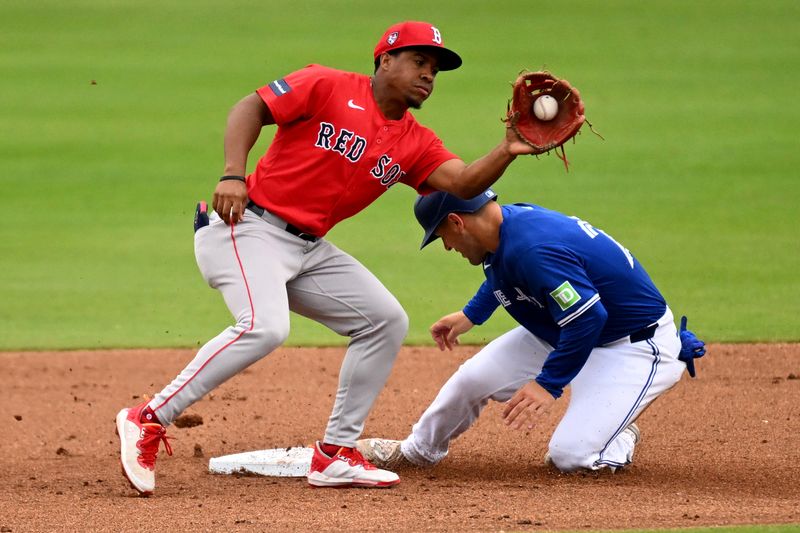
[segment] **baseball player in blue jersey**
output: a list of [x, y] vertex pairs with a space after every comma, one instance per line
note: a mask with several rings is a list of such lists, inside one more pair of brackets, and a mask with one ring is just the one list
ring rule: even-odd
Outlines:
[[441, 236], [445, 249], [459, 251], [472, 265], [482, 265], [486, 280], [463, 310], [445, 316], [430, 327], [432, 336], [441, 350], [457, 344], [459, 335], [486, 321], [500, 305], [521, 325], [494, 340], [468, 361], [449, 379], [405, 440], [365, 439], [357, 443], [362, 454], [377, 465], [387, 466], [405, 462], [421, 466], [434, 465], [447, 455], [450, 441], [470, 428], [490, 399], [506, 403], [502, 413], [505, 423], [514, 429], [531, 428], [561, 395], [566, 386], [571, 385], [571, 402], [550, 441], [546, 461], [562, 471], [614, 469], [630, 464], [641, 433], [633, 421], [654, 400], [677, 383], [688, 363], [705, 353], [704, 344], [683, 326], [679, 336], [669, 306], [640, 263], [618, 242], [586, 221], [530, 204], [499, 205], [491, 189], [466, 201], [441, 191], [417, 199], [414, 213], [425, 231], [422, 248]]

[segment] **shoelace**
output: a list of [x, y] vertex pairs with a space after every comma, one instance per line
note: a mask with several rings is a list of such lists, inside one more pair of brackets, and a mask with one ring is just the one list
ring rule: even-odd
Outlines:
[[165, 450], [170, 457], [173, 454], [169, 439], [166, 434], [166, 428], [158, 424], [143, 424], [144, 435], [137, 443], [140, 453], [140, 460], [143, 465], [149, 468], [153, 469], [157, 458], [160, 443], [163, 441]]
[[338, 455], [346, 458], [348, 463], [353, 466], [360, 465], [366, 470], [373, 470], [377, 468], [365, 458], [363, 456], [356, 448], [343, 448]]

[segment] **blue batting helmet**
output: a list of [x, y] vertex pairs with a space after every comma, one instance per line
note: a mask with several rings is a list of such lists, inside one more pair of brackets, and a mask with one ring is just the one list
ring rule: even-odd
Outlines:
[[414, 205], [414, 212], [417, 220], [425, 232], [420, 248], [423, 248], [439, 237], [434, 233], [438, 227], [450, 213], [473, 213], [477, 211], [489, 202], [497, 199], [497, 195], [490, 188], [482, 193], [470, 199], [461, 199], [451, 194], [441, 191], [437, 191], [424, 196], [418, 196]]

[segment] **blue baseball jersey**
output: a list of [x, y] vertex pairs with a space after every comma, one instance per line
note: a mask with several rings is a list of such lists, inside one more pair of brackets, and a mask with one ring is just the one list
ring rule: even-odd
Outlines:
[[503, 221], [500, 227], [500, 243], [495, 253], [488, 255], [483, 264], [486, 281], [464, 309], [466, 315], [474, 324], [482, 324], [500, 304], [519, 324], [554, 347], [536, 381], [557, 397], [580, 370], [594, 347], [615, 341], [657, 322], [666, 311], [666, 302], [640, 263], [621, 245], [608, 235], [585, 221], [531, 204], [502, 205]]

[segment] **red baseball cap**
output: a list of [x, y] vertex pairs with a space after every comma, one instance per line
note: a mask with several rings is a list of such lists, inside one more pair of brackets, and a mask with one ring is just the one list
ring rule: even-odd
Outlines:
[[374, 51], [374, 59], [377, 60], [380, 55], [390, 51], [408, 48], [427, 48], [438, 56], [439, 70], [443, 71], [457, 69], [462, 63], [461, 57], [450, 49], [444, 47], [441, 33], [438, 28], [427, 22], [413, 21], [407, 21], [395, 24], [388, 28], [377, 44]]

